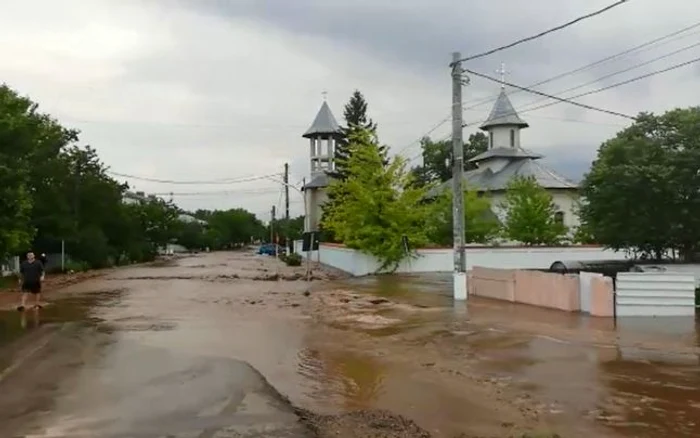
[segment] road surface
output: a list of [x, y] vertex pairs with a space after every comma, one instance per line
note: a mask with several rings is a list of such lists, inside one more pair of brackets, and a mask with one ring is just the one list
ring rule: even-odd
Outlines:
[[619, 326], [563, 313], [484, 300], [472, 300], [464, 307], [451, 302], [449, 279], [438, 276], [380, 277], [360, 279], [329, 279], [334, 273], [318, 270], [312, 283], [303, 282], [303, 268], [289, 268], [271, 258], [246, 253], [212, 253], [177, 259], [170, 263], [116, 269], [48, 295], [53, 304], [37, 312], [0, 311], [0, 437], [310, 437], [314, 438], [427, 437], [446, 438], [550, 436], [575, 437], [700, 437], [700, 378], [697, 373], [699, 351], [694, 320], [619, 321]]

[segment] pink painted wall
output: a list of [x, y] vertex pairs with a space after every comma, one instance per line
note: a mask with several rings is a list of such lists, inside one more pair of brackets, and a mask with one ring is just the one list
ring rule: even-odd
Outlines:
[[580, 310], [579, 283], [577, 276], [548, 273], [536, 271], [531, 271], [474, 267], [469, 277], [468, 289], [470, 294], [482, 297], [520, 303], [572, 312]]
[[515, 270], [515, 302], [571, 312], [580, 310], [579, 285], [578, 277], [571, 275], [565, 275], [535, 271]]
[[590, 312], [591, 316], [606, 317], [614, 317], [614, 288], [612, 278], [608, 277], [594, 277], [591, 281], [591, 308]]

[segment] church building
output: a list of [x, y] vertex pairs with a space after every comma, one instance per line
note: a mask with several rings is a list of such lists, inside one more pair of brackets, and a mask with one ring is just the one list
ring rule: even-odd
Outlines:
[[[521, 119], [515, 110], [503, 86], [488, 118], [479, 128], [488, 134], [489, 143], [487, 151], [470, 159], [469, 162], [477, 166], [474, 170], [465, 171], [463, 175], [465, 188], [488, 194], [492, 201], [492, 211], [503, 222], [507, 213], [499, 206], [505, 199], [505, 191], [508, 184], [514, 177], [534, 177], [538, 184], [550, 193], [557, 208], [556, 218], [572, 230], [580, 224], [575, 208], [578, 198], [578, 185], [538, 161], [544, 156], [526, 150], [521, 147], [521, 130], [529, 127], [528, 123]], [[451, 179], [435, 190], [433, 194], [452, 186]]]
[[322, 213], [322, 205], [327, 199], [327, 188], [330, 183], [330, 178], [327, 172], [332, 172], [335, 168], [334, 158], [336, 145], [343, 136], [341, 128], [325, 99], [312, 124], [302, 136], [309, 139], [310, 163], [310, 180], [303, 187], [306, 209], [305, 231], [318, 231]]

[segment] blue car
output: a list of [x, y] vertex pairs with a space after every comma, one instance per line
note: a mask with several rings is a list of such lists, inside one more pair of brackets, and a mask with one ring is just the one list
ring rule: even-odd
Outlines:
[[269, 255], [274, 256], [275, 254], [279, 255], [284, 253], [284, 249], [282, 246], [268, 243], [269, 244], [262, 244], [258, 250], [258, 254], [263, 255]]

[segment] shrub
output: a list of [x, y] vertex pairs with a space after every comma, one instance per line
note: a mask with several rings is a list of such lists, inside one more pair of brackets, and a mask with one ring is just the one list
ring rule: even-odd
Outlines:
[[299, 254], [293, 253], [288, 255], [287, 256], [286, 254], [282, 260], [289, 266], [300, 266], [302, 263], [302, 258]]

